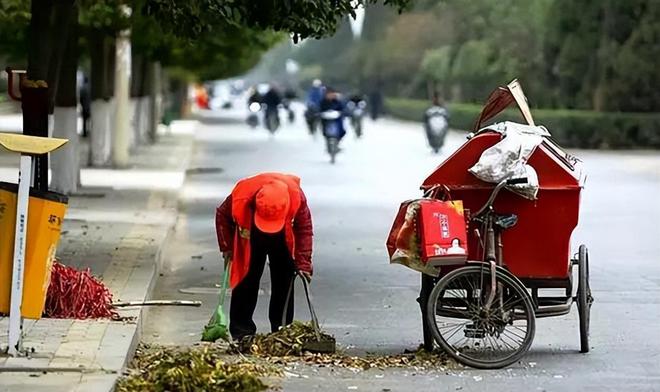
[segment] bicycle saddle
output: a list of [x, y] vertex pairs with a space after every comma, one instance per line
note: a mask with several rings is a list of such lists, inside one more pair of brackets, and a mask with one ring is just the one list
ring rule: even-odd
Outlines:
[[507, 229], [512, 227], [515, 226], [518, 220], [518, 216], [515, 214], [499, 214], [495, 216], [494, 224], [497, 226], [502, 229]]

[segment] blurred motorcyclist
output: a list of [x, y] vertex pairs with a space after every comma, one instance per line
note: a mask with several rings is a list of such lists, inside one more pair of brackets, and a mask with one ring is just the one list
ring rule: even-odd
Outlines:
[[444, 104], [440, 96], [435, 92], [432, 99], [432, 105], [424, 112], [424, 125], [428, 142], [435, 153], [438, 153], [443, 144], [449, 128], [449, 112], [444, 106]]
[[[339, 139], [343, 138], [346, 133], [344, 126], [345, 109], [346, 110], [344, 102], [342, 101], [340, 93], [332, 88], [328, 87], [326, 89], [324, 97], [319, 106], [321, 112], [333, 111], [337, 111], [340, 113], [340, 117], [336, 121], [339, 128]], [[324, 136], [326, 136], [325, 133], [325, 126], [324, 129]]]
[[324, 99], [325, 93], [325, 89], [320, 79], [316, 79], [312, 82], [312, 86], [307, 93], [306, 104], [308, 108], [311, 107], [318, 109], [322, 100]]
[[345, 109], [345, 105], [341, 98], [340, 94], [333, 89], [328, 87], [326, 90], [324, 99], [320, 102], [320, 115], [323, 133], [325, 138], [327, 151], [331, 158], [331, 163], [335, 164], [335, 156], [340, 151], [339, 144], [342, 138], [345, 136], [346, 132], [344, 125]]
[[318, 115], [321, 102], [324, 98], [325, 93], [325, 89], [320, 79], [315, 79], [312, 83], [312, 87], [308, 90], [306, 98], [306, 106], [305, 117], [310, 134], [315, 134], [318, 121]]
[[369, 103], [371, 117], [374, 121], [378, 119], [382, 113], [383, 109], [383, 96], [379, 88], [377, 87], [370, 93], [369, 98], [370, 102]]
[[282, 98], [277, 88], [274, 84], [271, 84], [269, 89], [267, 93], [262, 97], [262, 102], [265, 106], [265, 122], [267, 129], [273, 132], [279, 127], [279, 121], [278, 108], [282, 103]]
[[366, 101], [364, 96], [360, 94], [354, 93], [349, 99], [347, 103], [347, 113], [350, 117], [352, 127], [357, 137], [361, 137], [362, 133], [362, 120], [367, 106]]
[[296, 91], [292, 87], [287, 87], [284, 91], [283, 105], [287, 112], [289, 122], [293, 123], [295, 119], [295, 113], [292, 108], [291, 104], [297, 97]]

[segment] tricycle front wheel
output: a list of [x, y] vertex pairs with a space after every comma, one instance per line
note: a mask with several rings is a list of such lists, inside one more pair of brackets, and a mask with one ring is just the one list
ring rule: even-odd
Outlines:
[[593, 302], [593, 298], [591, 292], [589, 282], [589, 261], [588, 250], [585, 245], [580, 245], [578, 253], [578, 277], [577, 300], [577, 304], [579, 316], [579, 321], [581, 353], [586, 353], [590, 351], [589, 342], [590, 314], [591, 306]]
[[[503, 269], [497, 268], [495, 275], [495, 294], [491, 295], [492, 289], [491, 270], [487, 264], [459, 268], [447, 274], [436, 284], [429, 298], [426, 312], [427, 322], [436, 341], [445, 351], [459, 362], [472, 367], [490, 369], [505, 367], [519, 360], [530, 347], [535, 333], [535, 315], [532, 301], [525, 287], [514, 277]], [[489, 298], [494, 298], [489, 307], [486, 303]]]

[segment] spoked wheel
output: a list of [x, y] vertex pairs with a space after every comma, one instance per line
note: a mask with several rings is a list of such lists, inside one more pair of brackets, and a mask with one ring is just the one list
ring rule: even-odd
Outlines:
[[354, 120], [353, 121], [353, 125], [355, 132], [357, 138], [361, 138], [362, 134], [362, 123], [360, 119], [356, 119]]
[[589, 284], [589, 263], [588, 250], [585, 245], [580, 245], [578, 253], [578, 278], [577, 299], [577, 303], [579, 318], [581, 353], [586, 353], [590, 351], [589, 342], [590, 312], [593, 299]]
[[268, 114], [266, 120], [267, 128], [271, 134], [275, 133], [279, 127], [279, 119], [277, 114]]
[[491, 369], [504, 367], [518, 361], [530, 347], [535, 333], [535, 319], [534, 308], [530, 297], [524, 286], [510, 274], [500, 269], [496, 273], [496, 291], [489, 309], [485, 306], [492, 290], [491, 271], [487, 265], [462, 267], [447, 274], [438, 282], [431, 293], [426, 311], [427, 321], [436, 341], [447, 353], [463, 364], [476, 368]]
[[338, 152], [338, 140], [335, 138], [329, 138], [328, 141], [328, 152], [330, 155], [330, 160], [331, 164], [335, 164], [336, 160], [336, 156]]

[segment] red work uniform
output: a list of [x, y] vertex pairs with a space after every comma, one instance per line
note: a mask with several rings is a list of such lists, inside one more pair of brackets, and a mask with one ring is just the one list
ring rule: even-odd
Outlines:
[[[260, 281], [268, 256], [271, 276], [271, 294], [269, 310], [269, 317], [272, 331], [276, 331], [281, 325], [287, 295], [296, 271], [312, 273], [312, 243], [313, 229], [310, 211], [298, 177], [279, 173], [266, 173], [241, 180], [237, 183], [232, 192], [216, 210], [216, 229], [219, 247], [223, 253], [231, 252], [232, 256], [230, 284], [233, 289], [230, 310], [230, 332], [235, 340], [256, 333], [256, 326], [252, 318], [257, 302]], [[277, 189], [282, 189], [287, 203], [280, 206], [285, 209], [282, 216], [283, 224], [277, 232], [265, 232], [258, 227], [260, 222], [255, 222], [260, 197], [264, 190]], [[289, 299], [285, 323], [291, 323], [293, 319], [293, 292]]]

